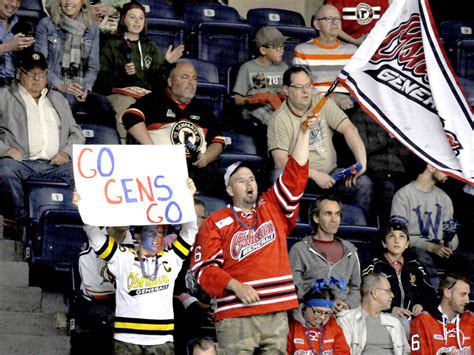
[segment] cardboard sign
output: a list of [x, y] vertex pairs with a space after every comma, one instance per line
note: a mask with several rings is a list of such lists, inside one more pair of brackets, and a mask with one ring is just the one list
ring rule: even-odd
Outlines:
[[100, 226], [117, 226], [163, 224], [179, 224], [191, 221], [195, 215], [192, 195], [186, 185], [188, 174], [184, 146], [177, 145], [73, 145], [73, 162], [76, 190], [80, 194], [79, 211], [85, 224]]

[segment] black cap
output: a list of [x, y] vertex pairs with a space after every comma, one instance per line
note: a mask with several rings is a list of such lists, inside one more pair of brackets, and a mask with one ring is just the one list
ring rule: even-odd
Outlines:
[[35, 51], [24, 55], [21, 60], [20, 63], [20, 68], [24, 69], [24, 70], [28, 71], [34, 68], [39, 68], [44, 70], [47, 69], [47, 62], [45, 58], [42, 53], [38, 52]]
[[382, 229], [381, 234], [382, 239], [384, 240], [387, 235], [391, 232], [394, 231], [398, 231], [396, 230], [403, 232], [407, 237], [409, 240], [409, 235], [407, 225], [401, 221], [397, 220], [391, 220], [386, 227]]

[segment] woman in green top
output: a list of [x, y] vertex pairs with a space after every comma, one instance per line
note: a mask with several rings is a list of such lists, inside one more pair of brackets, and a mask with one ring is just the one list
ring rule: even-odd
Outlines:
[[145, 32], [146, 25], [145, 8], [139, 3], [134, 2], [125, 4], [122, 8], [116, 36], [108, 40], [101, 49], [100, 64], [100, 70], [94, 90], [107, 96], [117, 115], [117, 127], [121, 137], [125, 139], [126, 133], [120, 121], [121, 114], [135, 101], [136, 95], [130, 96], [123, 93], [113, 93], [119, 89], [137, 87], [148, 90], [152, 90], [152, 83], [165, 79], [170, 64], [175, 63], [183, 54], [184, 46], [180, 45], [174, 49], [170, 45], [163, 57], [157, 45], [147, 38]]

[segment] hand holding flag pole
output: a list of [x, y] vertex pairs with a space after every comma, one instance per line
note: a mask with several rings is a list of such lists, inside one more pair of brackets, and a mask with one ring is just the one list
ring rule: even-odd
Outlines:
[[[338, 84], [338, 80], [335, 80], [331, 85], [330, 87], [324, 95], [318, 102], [315, 107], [311, 110], [311, 115], [309, 116], [313, 116], [319, 113], [326, 102], [329, 96], [334, 90]], [[308, 120], [306, 119], [305, 121], [301, 123], [301, 127], [304, 129], [308, 129]]]

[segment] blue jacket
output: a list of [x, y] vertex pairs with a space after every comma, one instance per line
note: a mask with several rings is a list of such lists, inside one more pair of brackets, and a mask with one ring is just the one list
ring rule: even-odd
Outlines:
[[[57, 87], [63, 83], [61, 71], [61, 67], [64, 44], [66, 33], [58, 26], [54, 24], [49, 17], [45, 17], [37, 24], [36, 33], [35, 50], [41, 52], [46, 58], [48, 62], [48, 75], [50, 84]], [[86, 30], [83, 37], [83, 48], [85, 51], [83, 67], [83, 83], [88, 90], [91, 91], [100, 68], [99, 59], [99, 27], [95, 26], [89, 31]]]
[[[15, 51], [3, 52], [5, 53], [0, 54], [0, 78], [15, 78], [15, 68], [14, 61]], [[5, 43], [13, 38], [12, 27], [18, 22], [18, 18], [15, 14], [10, 18], [10, 22], [8, 25], [7, 29], [4, 29], [3, 24], [0, 28], [0, 43]]]

